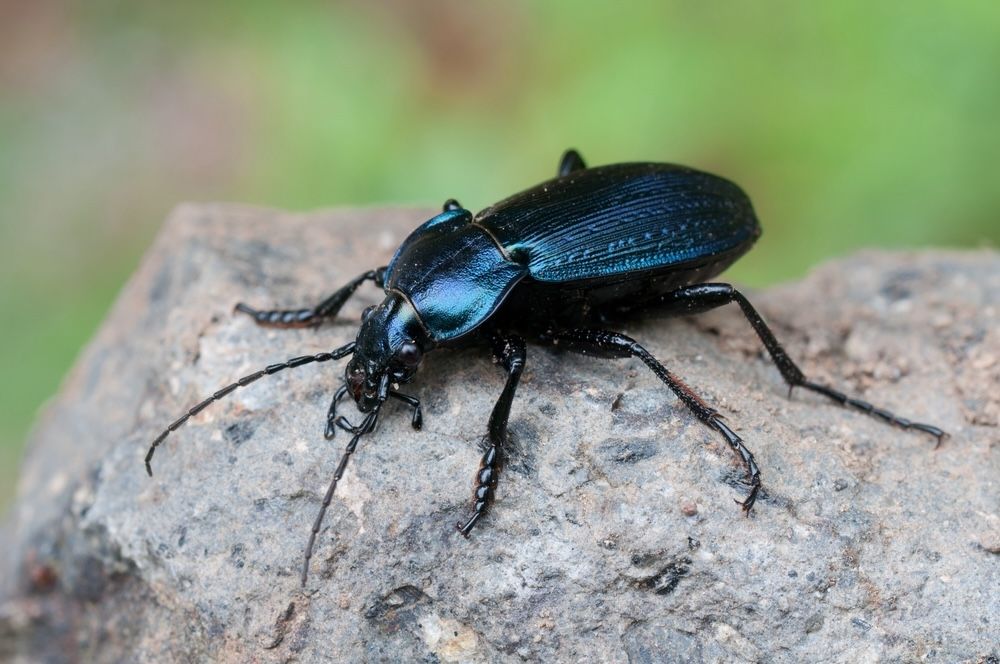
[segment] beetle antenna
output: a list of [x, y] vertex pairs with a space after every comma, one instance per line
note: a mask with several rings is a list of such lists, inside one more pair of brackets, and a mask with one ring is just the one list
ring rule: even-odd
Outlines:
[[346, 447], [341, 457], [336, 470], [326, 492], [319, 512], [313, 525], [306, 547], [301, 577], [301, 585], [304, 589], [306, 584], [315, 541], [321, 527], [327, 509], [331, 502], [337, 485], [344, 473], [350, 457], [354, 452], [361, 437], [374, 429], [381, 406], [384, 401], [379, 401], [367, 415], [359, 426]]
[[148, 475], [152, 477], [151, 461], [157, 447], [165, 440], [168, 435], [183, 425], [186, 421], [200, 412], [212, 403], [219, 400], [239, 388], [250, 384], [265, 376], [270, 375], [286, 369], [293, 368], [316, 362], [323, 362], [340, 359], [354, 352], [355, 342], [351, 342], [333, 351], [311, 355], [296, 357], [279, 364], [273, 364], [241, 378], [235, 382], [220, 389], [190, 409], [166, 428], [152, 443], [145, 457], [145, 467]]

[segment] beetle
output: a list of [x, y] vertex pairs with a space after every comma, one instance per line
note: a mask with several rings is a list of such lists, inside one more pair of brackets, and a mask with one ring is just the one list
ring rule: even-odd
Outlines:
[[[506, 382], [487, 423], [486, 448], [476, 475], [472, 513], [455, 527], [466, 538], [492, 505], [508, 443], [507, 426], [513, 399], [526, 362], [525, 336], [544, 345], [607, 358], [636, 358], [643, 362], [701, 422], [721, 435], [743, 463], [749, 491], [738, 503], [748, 516], [761, 490], [761, 473], [751, 451], [713, 408], [634, 339], [607, 328], [609, 322], [651, 308], [679, 315], [695, 314], [735, 302], [776, 365], [789, 390], [803, 388], [902, 428], [926, 432], [940, 441], [947, 435], [940, 428], [907, 419], [805, 377], [747, 298], [730, 284], [709, 282], [750, 249], [762, 232], [748, 196], [730, 180], [687, 167], [660, 163], [622, 163], [589, 168], [574, 149], [562, 156], [556, 177], [510, 197], [474, 215], [453, 199], [403, 241], [388, 265], [364, 272], [314, 307], [294, 310], [259, 310], [239, 302], [235, 308], [265, 327], [308, 327], [332, 318], [363, 283], [370, 281], [385, 291], [384, 301], [364, 311], [356, 340], [332, 351], [298, 357], [258, 370], [215, 392], [169, 425], [151, 444], [144, 461], [151, 477], [151, 459], [165, 438], [208, 405], [261, 378], [289, 368], [350, 357], [342, 386], [335, 392], [327, 414], [324, 437], [332, 438], [338, 428], [351, 434], [323, 500], [306, 545], [300, 583], [305, 585], [315, 542], [326, 511], [360, 438], [375, 428], [382, 405], [391, 397], [411, 406], [413, 428], [423, 425], [420, 400], [398, 390], [413, 378], [426, 352], [472, 344], [490, 345], [494, 359], [506, 372]], [[338, 403], [349, 393], [363, 417], [357, 426], [337, 413]]]

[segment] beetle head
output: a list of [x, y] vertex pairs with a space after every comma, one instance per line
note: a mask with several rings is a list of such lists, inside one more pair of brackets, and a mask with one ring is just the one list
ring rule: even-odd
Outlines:
[[401, 294], [391, 290], [382, 303], [366, 310], [357, 336], [354, 354], [345, 371], [345, 381], [361, 412], [369, 412], [388, 397], [389, 386], [409, 382], [418, 368], [424, 352], [429, 349], [429, 339], [412, 306]]

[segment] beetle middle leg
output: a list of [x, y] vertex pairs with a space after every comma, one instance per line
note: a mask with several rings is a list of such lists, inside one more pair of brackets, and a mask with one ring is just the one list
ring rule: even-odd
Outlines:
[[366, 272], [352, 280], [314, 307], [294, 310], [257, 310], [243, 303], [237, 303], [235, 310], [250, 315], [261, 326], [288, 328], [307, 327], [318, 325], [323, 319], [334, 317], [346, 302], [365, 281], [373, 281], [376, 285], [381, 287], [384, 283], [386, 266]]
[[764, 345], [789, 388], [789, 396], [794, 387], [801, 387], [822, 395], [843, 406], [854, 408], [900, 428], [922, 431], [936, 437], [938, 446], [947, 434], [938, 427], [909, 420], [863, 400], [852, 397], [825, 385], [808, 380], [804, 374], [788, 355], [760, 315], [744, 295], [727, 283], [709, 283], [690, 286], [676, 290], [658, 297], [658, 301], [673, 310], [685, 314], [699, 313], [733, 302], [737, 303], [745, 317]]
[[557, 347], [581, 353], [614, 358], [636, 357], [646, 364], [703, 423], [720, 433], [740, 458], [746, 469], [747, 479], [751, 487], [750, 492], [743, 501], [737, 501], [747, 515], [752, 508], [761, 487], [760, 472], [753, 455], [739, 436], [724, 423], [716, 410], [707, 404], [688, 386], [672, 373], [640, 344], [626, 335], [612, 331], [581, 329], [550, 331], [542, 335], [542, 340]]
[[586, 169], [586, 165], [580, 154], [574, 149], [568, 149], [562, 156], [558, 170], [558, 176], [562, 177], [576, 171]]
[[475, 480], [473, 514], [463, 525], [460, 521], [456, 526], [460, 533], [467, 538], [472, 529], [487, 511], [493, 501], [507, 440], [507, 428], [512, 402], [526, 361], [526, 349], [524, 340], [516, 335], [506, 336], [494, 331], [491, 340], [494, 357], [507, 373], [507, 379], [503, 390], [490, 416], [488, 427], [488, 438], [490, 445], [483, 456]]

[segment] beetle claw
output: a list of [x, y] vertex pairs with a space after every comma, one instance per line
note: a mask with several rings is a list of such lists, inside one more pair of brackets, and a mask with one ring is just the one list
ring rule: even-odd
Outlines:
[[734, 502], [741, 506], [743, 512], [745, 517], [749, 517], [752, 509], [756, 501], [760, 486], [759, 484], [755, 484], [752, 488], [751, 491], [744, 500], [741, 501], [734, 498]]

